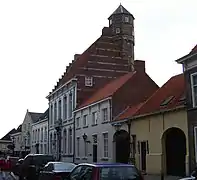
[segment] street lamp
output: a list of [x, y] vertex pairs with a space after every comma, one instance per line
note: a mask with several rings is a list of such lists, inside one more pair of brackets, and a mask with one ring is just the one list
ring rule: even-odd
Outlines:
[[121, 123], [118, 123], [114, 124], [114, 126], [117, 133], [118, 130], [119, 132], [122, 125]]

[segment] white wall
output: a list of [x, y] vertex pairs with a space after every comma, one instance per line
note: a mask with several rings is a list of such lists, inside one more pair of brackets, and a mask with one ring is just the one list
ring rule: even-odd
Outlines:
[[13, 139], [15, 147], [14, 151], [21, 151], [22, 141], [22, 133], [20, 132], [16, 133], [15, 133], [10, 136], [13, 138]]
[[42, 154], [48, 154], [48, 119], [43, 119], [45, 120], [42, 120], [32, 124], [31, 139], [31, 153], [36, 153], [36, 146], [35, 146], [37, 142], [39, 145], [39, 153]]
[[[49, 153], [55, 155], [56, 157], [57, 153], [57, 137], [55, 127], [55, 123], [58, 119], [62, 119], [62, 125], [61, 152], [62, 161], [71, 162], [73, 162], [73, 140], [74, 142], [73, 135], [74, 135], [73, 128], [73, 110], [76, 106], [76, 95], [77, 85], [75, 80], [71, 81], [66, 84], [53, 94], [48, 97], [49, 101]], [[72, 131], [72, 139], [71, 143], [69, 144], [68, 140], [69, 134], [68, 134], [70, 127]], [[70, 93], [72, 93], [72, 112], [70, 117], [69, 115], [69, 109], [71, 108], [70, 99]], [[61, 99], [61, 113], [59, 113], [59, 102]], [[67, 106], [65, 106], [65, 103], [64, 98], [67, 97]], [[70, 153], [69, 150], [68, 152], [70, 144], [72, 147], [72, 151]], [[55, 114], [55, 102], [57, 105], [57, 109]], [[63, 132], [66, 131], [67, 137], [66, 135], [66, 139]], [[65, 146], [65, 139], [67, 140]], [[55, 138], [56, 135], [56, 140]]]
[[[113, 136], [115, 132], [115, 131], [111, 124], [109, 123], [111, 119], [110, 114], [111, 116], [110, 109], [110, 104], [109, 100], [107, 100], [92, 106], [87, 107], [84, 109], [77, 112], [76, 111], [75, 124], [76, 129], [75, 142], [75, 162], [79, 163], [82, 162], [93, 162], [93, 135], [97, 135], [97, 162], [101, 162], [105, 161], [109, 162], [113, 162]], [[103, 158], [104, 156], [104, 148], [103, 133], [108, 133], [108, 158]], [[88, 150], [87, 157], [85, 157], [85, 145], [83, 137], [84, 133], [87, 135], [88, 146]], [[93, 125], [92, 120], [92, 113], [97, 111], [98, 115], [97, 125]], [[107, 108], [108, 120], [108, 121], [104, 123], [103, 120], [103, 113], [102, 109]], [[88, 115], [88, 123], [87, 127], [83, 127], [83, 117], [84, 115]], [[77, 138], [81, 139], [80, 140], [79, 151], [80, 149], [79, 156], [78, 153], [78, 147]], [[80, 125], [81, 126], [77, 127], [77, 118], [80, 117]]]
[[28, 110], [25, 116], [24, 120], [22, 124], [22, 129], [21, 133], [22, 143], [21, 142], [22, 146], [23, 151], [25, 148], [25, 146], [31, 146], [31, 139], [30, 135], [31, 137], [31, 132], [32, 120], [28, 112]]

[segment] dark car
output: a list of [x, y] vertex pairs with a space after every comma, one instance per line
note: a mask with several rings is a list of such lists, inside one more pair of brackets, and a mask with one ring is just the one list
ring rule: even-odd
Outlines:
[[34, 180], [38, 179], [39, 174], [40, 172], [48, 162], [53, 161], [54, 161], [54, 157], [52, 155], [40, 154], [28, 154], [24, 159], [21, 164], [18, 164], [18, 168], [15, 169], [18, 169], [18, 173], [14, 172], [14, 174], [19, 175], [19, 177], [21, 180], [26, 179], [34, 179]]
[[43, 170], [44, 171], [41, 171], [39, 176], [39, 180], [62, 180], [66, 178], [69, 174], [75, 167], [76, 165], [72, 163], [60, 162], [50, 162], [46, 164]]
[[108, 164], [110, 163], [94, 164], [83, 163], [76, 166], [66, 179], [67, 180], [143, 180], [143, 177], [139, 170], [133, 165], [129, 164], [119, 164], [121, 163]]

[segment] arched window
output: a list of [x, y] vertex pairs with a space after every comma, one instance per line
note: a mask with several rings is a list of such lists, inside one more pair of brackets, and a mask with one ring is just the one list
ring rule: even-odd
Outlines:
[[64, 130], [63, 134], [64, 132], [63, 137], [63, 146], [64, 154], [68, 153], [67, 152], [67, 132], [65, 128]]

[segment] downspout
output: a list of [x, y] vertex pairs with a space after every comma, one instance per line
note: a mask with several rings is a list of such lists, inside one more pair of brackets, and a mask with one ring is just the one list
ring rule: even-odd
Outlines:
[[75, 116], [76, 116], [74, 112], [73, 119], [73, 163], [75, 163]]

